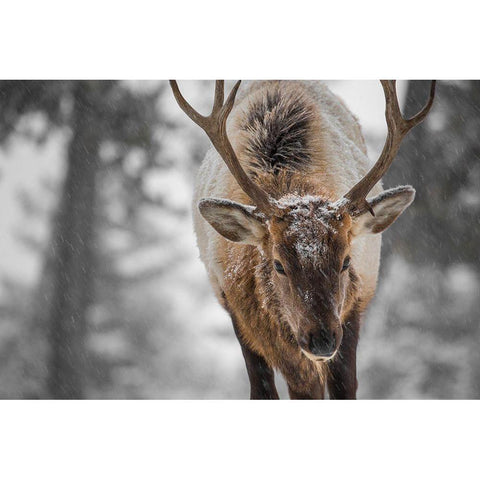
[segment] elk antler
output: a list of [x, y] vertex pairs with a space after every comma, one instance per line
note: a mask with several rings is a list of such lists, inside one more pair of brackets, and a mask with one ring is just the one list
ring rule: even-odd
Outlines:
[[400, 109], [396, 92], [396, 82], [393, 80], [382, 80], [381, 83], [384, 91], [386, 103], [385, 115], [388, 128], [387, 136], [383, 150], [378, 160], [368, 173], [344, 196], [349, 202], [351, 212], [357, 215], [368, 211], [374, 216], [373, 210], [366, 199], [368, 193], [387, 171], [394, 159], [397, 153], [403, 139], [410, 130], [424, 120], [431, 108], [433, 103], [435, 92], [435, 81], [431, 82], [430, 92], [428, 101], [421, 111], [414, 116], [408, 119], [403, 117]]
[[245, 172], [241, 166], [226, 133], [226, 121], [233, 107], [237, 91], [240, 85], [241, 81], [237, 82], [231, 91], [225, 103], [224, 102], [224, 80], [217, 80], [215, 86], [215, 94], [212, 112], [209, 116], [204, 116], [197, 112], [185, 99], [181, 93], [175, 80], [170, 80], [170, 85], [176, 100], [180, 107], [187, 115], [191, 119], [205, 131], [217, 151], [242, 189], [253, 201], [259, 210], [267, 214], [272, 212], [273, 206], [273, 202], [269, 195], [254, 183]]

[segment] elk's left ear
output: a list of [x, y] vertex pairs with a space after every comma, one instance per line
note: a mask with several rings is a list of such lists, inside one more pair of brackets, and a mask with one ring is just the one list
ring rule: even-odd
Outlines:
[[231, 241], [240, 243], [253, 245], [257, 246], [261, 244], [262, 240], [266, 233], [265, 217], [256, 211], [255, 207], [241, 204], [226, 199], [204, 198], [199, 203], [199, 210], [202, 215], [219, 234]]
[[372, 199], [367, 199], [372, 208], [376, 216], [373, 216], [367, 212], [354, 219], [352, 231], [355, 236], [366, 234], [375, 234], [380, 233], [387, 229], [413, 201], [415, 196], [415, 190], [410, 186], [401, 186], [384, 191]]

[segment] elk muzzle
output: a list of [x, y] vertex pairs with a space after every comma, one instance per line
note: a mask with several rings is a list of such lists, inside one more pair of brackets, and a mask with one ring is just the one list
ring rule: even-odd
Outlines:
[[307, 357], [313, 360], [325, 361], [331, 359], [337, 351], [341, 343], [343, 334], [342, 328], [339, 319], [335, 319], [335, 322], [331, 322], [327, 324], [316, 322], [315, 325], [304, 328], [300, 327], [298, 335], [298, 342], [300, 347]]

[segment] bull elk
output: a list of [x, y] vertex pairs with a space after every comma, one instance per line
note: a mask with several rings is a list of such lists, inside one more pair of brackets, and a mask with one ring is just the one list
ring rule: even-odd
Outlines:
[[401, 186], [383, 191], [380, 180], [391, 164], [405, 135], [425, 118], [433, 103], [436, 83], [432, 81], [428, 102], [413, 118], [404, 119], [399, 106], [395, 81], [381, 81], [386, 101], [387, 138], [379, 159], [371, 169], [359, 123], [342, 101], [321, 82], [255, 81], [240, 90], [238, 81], [224, 102], [224, 81], [216, 81], [213, 109], [209, 116], [200, 115], [182, 96], [176, 81], [170, 81], [174, 96], [181, 109], [206, 132], [214, 147], [207, 154], [199, 171], [195, 194], [194, 222], [200, 254], [217, 298], [230, 315], [245, 361], [251, 387], [250, 399], [277, 399], [278, 395], [274, 380], [274, 368], [285, 377], [291, 399], [324, 399], [326, 386], [331, 399], [356, 398], [356, 353], [361, 318], [376, 289], [380, 257], [381, 235], [413, 201], [416, 191], [410, 186]]

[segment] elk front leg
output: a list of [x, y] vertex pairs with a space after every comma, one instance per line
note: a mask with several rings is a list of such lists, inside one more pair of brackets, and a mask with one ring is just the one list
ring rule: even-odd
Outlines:
[[320, 382], [315, 382], [311, 389], [307, 391], [295, 389], [295, 387], [292, 388], [289, 384], [288, 386], [289, 396], [292, 400], [324, 400], [324, 388]]
[[289, 395], [290, 399], [303, 399], [307, 400], [324, 399], [325, 386], [318, 369], [314, 362], [308, 359], [297, 348], [297, 351], [290, 351], [289, 360], [281, 363], [280, 370], [287, 383]]
[[236, 324], [234, 316], [232, 314], [232, 321], [235, 333], [240, 344], [245, 361], [251, 388], [250, 399], [279, 399], [274, 380], [274, 370], [269, 366], [264, 358], [255, 352], [244, 342]]
[[330, 399], [356, 399], [356, 393], [358, 385], [356, 373], [356, 353], [359, 335], [360, 321], [360, 315], [356, 312], [352, 312], [347, 318], [343, 326], [343, 338], [339, 350], [333, 360], [328, 363], [328, 367], [327, 382]]

